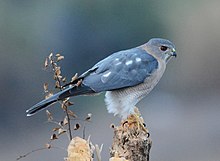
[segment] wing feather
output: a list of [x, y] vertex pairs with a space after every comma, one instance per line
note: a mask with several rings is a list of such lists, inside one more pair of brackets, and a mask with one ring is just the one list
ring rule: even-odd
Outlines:
[[99, 62], [91, 68], [91, 69], [84, 73], [83, 84], [93, 89], [95, 92], [108, 91], [137, 85], [144, 82], [144, 80], [152, 74], [152, 72], [158, 68], [158, 63], [156, 59], [152, 55], [148, 54], [145, 50], [138, 48], [133, 48], [133, 49], [121, 51], [113, 54]]

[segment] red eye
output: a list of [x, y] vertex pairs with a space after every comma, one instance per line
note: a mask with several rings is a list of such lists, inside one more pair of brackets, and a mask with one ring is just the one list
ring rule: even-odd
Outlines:
[[165, 51], [169, 48], [165, 46], [161, 46], [160, 49], [161, 51]]

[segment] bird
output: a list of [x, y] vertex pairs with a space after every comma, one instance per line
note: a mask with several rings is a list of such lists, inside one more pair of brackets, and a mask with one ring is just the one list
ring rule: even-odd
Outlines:
[[97, 63], [88, 70], [78, 77], [78, 79], [71, 83], [75, 83], [80, 80], [81, 84], [77, 86], [70, 85], [63, 90], [40, 102], [36, 104], [26, 111], [27, 116], [31, 116], [57, 102], [65, 99], [71, 97], [83, 95], [92, 95], [100, 93], [105, 91], [105, 101], [107, 108], [108, 112], [118, 116], [122, 118], [125, 118], [134, 113], [135, 105], [142, 99], [149, 94], [159, 81], [164, 73], [167, 64], [171, 58], [177, 56], [174, 44], [170, 41], [166, 39], [158, 38], [152, 38], [146, 43], [142, 45], [129, 49], [116, 52], [105, 58]]

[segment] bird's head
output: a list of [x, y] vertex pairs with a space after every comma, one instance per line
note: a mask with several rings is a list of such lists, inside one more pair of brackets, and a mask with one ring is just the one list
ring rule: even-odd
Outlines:
[[175, 45], [170, 41], [165, 39], [157, 38], [153, 38], [149, 40], [146, 44], [146, 45], [148, 49], [152, 55], [163, 60], [167, 63], [172, 57], [176, 57], [177, 56], [176, 54]]

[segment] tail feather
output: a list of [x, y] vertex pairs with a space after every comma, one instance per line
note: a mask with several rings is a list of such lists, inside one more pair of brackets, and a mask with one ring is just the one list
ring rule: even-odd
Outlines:
[[60, 100], [62, 100], [68, 97], [75, 96], [79, 95], [88, 94], [94, 93], [94, 91], [90, 88], [86, 86], [80, 86], [79, 88], [77, 87], [71, 87], [67, 88], [62, 91], [61, 91], [46, 99], [36, 104], [26, 111], [27, 115], [27, 116], [31, 116], [35, 114], [40, 111], [45, 109], [56, 102]]
[[27, 116], [31, 116], [44, 109], [48, 107], [54, 103], [58, 101], [57, 98], [57, 97], [58, 96], [54, 95], [50, 97], [44, 100], [43, 100], [40, 102], [36, 104], [26, 111], [27, 115]]

